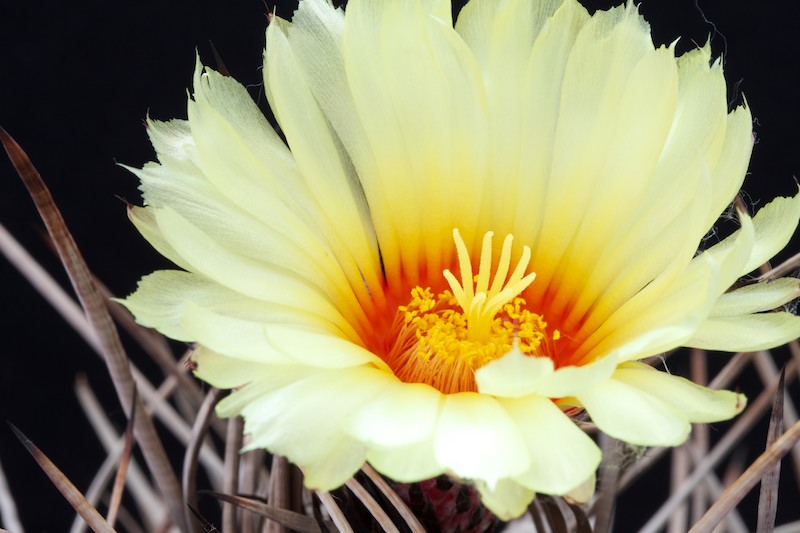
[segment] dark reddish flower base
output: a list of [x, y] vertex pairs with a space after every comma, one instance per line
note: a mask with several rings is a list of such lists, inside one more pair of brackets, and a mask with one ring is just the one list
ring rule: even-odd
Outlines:
[[418, 518], [428, 533], [483, 533], [493, 531], [500, 525], [500, 521], [482, 505], [478, 491], [470, 485], [458, 483], [443, 475], [433, 479], [411, 484], [392, 483], [393, 488]]

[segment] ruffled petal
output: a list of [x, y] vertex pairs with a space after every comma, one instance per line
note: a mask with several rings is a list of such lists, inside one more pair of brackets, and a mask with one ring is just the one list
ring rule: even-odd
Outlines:
[[[269, 394], [260, 394], [241, 408], [241, 415], [245, 417], [245, 429], [252, 437], [247, 449], [265, 447], [288, 458], [304, 470], [306, 485], [313, 488], [332, 489], [340, 486], [360, 468], [366, 458], [367, 446], [343, 432], [347, 417], [355, 410], [371, 401], [396, 382], [394, 376], [367, 366], [347, 369], [315, 372]], [[337, 398], [337, 402], [319, 402], [320, 397]], [[241, 391], [258, 386], [258, 382], [254, 382]], [[276, 431], [276, 428], [292, 428], [292, 431]], [[232, 398], [242, 393], [237, 391]]]
[[601, 458], [601, 453], [594, 441], [581, 430], [549, 399], [539, 396], [532, 395], [523, 398], [511, 399], [503, 399], [502, 404], [522, 433], [527, 447], [531, 462], [527, 471], [512, 478], [527, 488], [537, 492], [556, 495], [563, 495], [579, 486], [592, 476], [599, 465]]
[[373, 467], [395, 481], [403, 483], [409, 483], [432, 478], [444, 473], [444, 468], [436, 456], [434, 450], [434, 438], [398, 446], [371, 446], [367, 453], [367, 459]]
[[362, 407], [349, 418], [346, 430], [357, 439], [377, 447], [395, 447], [425, 441], [432, 442], [433, 434], [439, 415], [440, 407], [443, 397], [439, 391], [425, 384], [404, 384], [398, 381], [397, 385], [388, 389], [377, 399]]
[[545, 357], [527, 357], [517, 347], [513, 348], [510, 352], [475, 371], [475, 379], [480, 393], [501, 397], [521, 397], [535, 392], [540, 384], [551, 376], [554, 371], [554, 365], [552, 359]]
[[485, 481], [490, 488], [503, 478], [515, 476], [527, 470], [530, 464], [530, 458], [519, 429], [508, 414], [494, 398], [473, 393], [458, 393], [444, 396], [441, 413], [436, 430], [434, 449], [437, 458], [441, 465], [465, 478]]

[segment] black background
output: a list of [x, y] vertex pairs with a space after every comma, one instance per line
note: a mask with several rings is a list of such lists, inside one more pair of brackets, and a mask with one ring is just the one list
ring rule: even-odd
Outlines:
[[[154, 158], [142, 125], [146, 114], [158, 119], [183, 118], [196, 52], [212, 66], [211, 41], [234, 77], [250, 87], [252, 95], [263, 105], [260, 68], [267, 8], [258, 0], [221, 1], [87, 1], [69, 2], [5, 0], [0, 8], [0, 124], [23, 146], [46, 180], [91, 268], [118, 295], [130, 293], [141, 275], [168, 265], [138, 235], [126, 219], [123, 199], [139, 202], [135, 179], [115, 162], [138, 166]], [[800, 44], [795, 37], [800, 4], [790, 0], [757, 2], [711, 0], [689, 1], [645, 0], [640, 9], [651, 23], [657, 44], [669, 43], [680, 37], [679, 51], [704, 43], [710, 34], [716, 54], [724, 52], [731, 99], [739, 102], [743, 91], [753, 111], [758, 142], [745, 189], [757, 206], [777, 194], [791, 194], [796, 190], [793, 177], [800, 169], [797, 92]], [[102, 452], [75, 400], [72, 387], [77, 373], [87, 373], [112, 418], [122, 426], [125, 418], [114, 397], [101, 361], [4, 259], [0, 259], [0, 421], [9, 420], [21, 428], [84, 490], [101, 460]], [[27, 531], [66, 531], [71, 511], [3, 423], [0, 427], [0, 459], [9, 478]], [[0, 220], [60, 282], [65, 282], [63, 271], [42, 240], [42, 225], [25, 191], [7, 160], [0, 156]], [[617, 525], [620, 532], [641, 524], [663, 498], [668, 483], [666, 477], [623, 503]], [[782, 516], [797, 518], [795, 506], [783, 501]], [[280, 2], [276, 11], [287, 18], [293, 10], [291, 3]], [[591, 9], [615, 4], [594, 2]]]

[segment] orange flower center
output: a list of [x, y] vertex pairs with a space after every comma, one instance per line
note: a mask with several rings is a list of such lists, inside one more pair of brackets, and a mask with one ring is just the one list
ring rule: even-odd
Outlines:
[[[525, 308], [526, 302], [520, 295], [534, 280], [535, 273], [526, 273], [531, 254], [529, 247], [524, 247], [522, 256], [510, 276], [512, 235], [505, 238], [497, 267], [492, 277], [492, 231], [484, 236], [478, 273], [474, 275], [468, 251], [458, 231], [453, 230], [461, 277], [461, 283], [448, 269], [442, 273], [450, 288], [435, 296], [431, 289], [418, 286], [412, 288], [408, 304], [398, 307], [390, 334], [394, 341], [383, 359], [401, 380], [408, 383], [426, 383], [445, 393], [477, 391], [473, 371], [509, 352], [516, 342], [522, 353], [529, 355], [542, 355], [542, 344], [547, 342], [546, 323], [541, 316]], [[554, 341], [561, 337], [557, 330], [549, 337]]]

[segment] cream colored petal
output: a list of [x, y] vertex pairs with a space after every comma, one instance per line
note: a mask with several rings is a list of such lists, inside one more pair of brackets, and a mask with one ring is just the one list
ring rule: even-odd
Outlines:
[[[248, 258], [289, 269], [320, 285], [348, 285], [339, 266], [319, 243], [312, 245], [302, 246], [280, 226], [271, 226], [260, 219], [250, 215], [239, 206], [226, 199], [206, 178], [202, 171], [189, 161], [179, 160], [162, 154], [160, 164], [148, 164], [142, 169], [130, 169], [141, 181], [141, 188], [146, 204], [158, 208], [167, 207], [175, 211], [209, 237]], [[361, 275], [354, 274], [358, 279], [358, 286], [364, 291]]]
[[320, 369], [290, 365], [257, 365], [228, 357], [201, 347], [193, 355], [193, 361], [198, 365], [194, 373], [200, 379], [220, 388], [236, 388], [233, 392], [218, 403], [216, 409], [217, 414], [222, 418], [240, 415], [255, 402], [260, 402], [275, 391], [319, 373]]
[[193, 100], [189, 100], [188, 115], [192, 133], [200, 159], [200, 166], [207, 178], [220, 192], [254, 216], [273, 216], [265, 211], [265, 206], [272, 206], [288, 213], [291, 220], [309, 216], [307, 200], [310, 196], [298, 176], [299, 172], [291, 153], [267, 121], [244, 87], [234, 80], [204, 67], [198, 62], [195, 70]]
[[[307, 486], [314, 488], [331, 489], [339, 486], [351, 476], [366, 459], [366, 447], [342, 432], [343, 423], [350, 413], [371, 401], [395, 383], [393, 376], [367, 366], [314, 373], [305, 379], [294, 382], [272, 393], [255, 398], [240, 410], [245, 418], [245, 431], [252, 437], [248, 449], [263, 447], [285, 456], [304, 470]], [[257, 381], [243, 390], [258, 385]]]
[[[741, 154], [731, 154], [729, 150], [736, 150], [741, 141], [749, 142], [743, 129], [752, 125], [738, 123], [731, 133], [734, 146], [726, 147], [728, 131], [726, 85], [720, 60], [712, 61], [710, 44], [685, 52], [677, 61], [679, 71], [681, 100], [676, 119], [676, 126], [670, 138], [670, 148], [662, 168], [674, 176], [688, 165], [704, 165], [712, 174], [712, 184], [710, 194], [704, 200], [708, 206], [700, 230], [705, 232], [725, 206], [729, 204], [744, 179], [746, 164], [742, 167]], [[721, 154], [734, 158], [720, 165]], [[721, 171], [728, 170], [731, 174], [723, 175], [716, 173], [717, 167]], [[749, 158], [750, 146], [745, 145], [745, 153]]]
[[[529, 204], [543, 195], [530, 194], [529, 188], [539, 189], [545, 185], [544, 180], [525, 180], [521, 177], [533, 175], [520, 168], [522, 158], [527, 159], [530, 152], [540, 165], [549, 163], [552, 133], [551, 128], [558, 105], [549, 108], [545, 94], [551, 98], [558, 94], [561, 79], [560, 75], [565, 61], [559, 47], [564, 41], [571, 42], [569, 22], [560, 17], [557, 31], [553, 31], [544, 40], [549, 40], [546, 54], [537, 54], [536, 74], [528, 81], [530, 63], [534, 61], [532, 50], [541, 30], [561, 4], [561, 0], [538, 2], [515, 0], [497, 2], [482, 0], [468, 2], [460, 12], [456, 28], [474, 55], [482, 74], [487, 97], [488, 109], [489, 145], [493, 163], [489, 169], [491, 187], [486, 188], [484, 200], [492, 214], [491, 229], [504, 232], [512, 228], [518, 205], [527, 212], [536, 210]], [[535, 136], [524, 128], [541, 129], [547, 135]], [[561, 11], [568, 11], [577, 3], [565, 2], [566, 7]], [[516, 190], [516, 194], [509, 196], [508, 190]], [[514, 235], [524, 238], [528, 235]]]
[[143, 207], [133, 206], [128, 208], [128, 217], [139, 232], [160, 254], [179, 267], [185, 270], [189, 270], [189, 265], [174, 249], [166, 240], [159, 229], [155, 217], [155, 213], [153, 209]]
[[747, 402], [745, 395], [723, 390], [713, 390], [696, 384], [684, 378], [659, 371], [643, 363], [629, 362], [621, 365], [614, 375], [614, 379], [639, 389], [646, 394], [656, 397], [681, 413], [691, 422], [700, 422], [704, 423], [728, 420], [743, 410]]
[[399, 446], [382, 447], [374, 445], [370, 447], [367, 453], [367, 459], [374, 468], [391, 479], [402, 483], [406, 482], [410, 483], [432, 478], [444, 473], [444, 468], [437, 459], [434, 452], [434, 439], [425, 440]]
[[500, 397], [518, 397], [527, 395], [537, 390], [540, 383], [550, 377], [554, 370], [553, 361], [547, 357], [527, 357], [516, 347], [503, 356], [478, 369], [475, 373], [475, 378], [479, 393]]
[[310, 312], [329, 319], [335, 323], [341, 319], [336, 316], [342, 314], [324, 294], [322, 290], [288, 270], [274, 268], [242, 255], [220, 243], [213, 240], [174, 211], [164, 207], [155, 212], [156, 221], [165, 239], [186, 262], [191, 270], [212, 279], [233, 290], [249, 297], [290, 306], [301, 304]]
[[790, 301], [800, 297], [800, 280], [793, 278], [782, 278], [774, 280], [760, 282], [739, 288], [721, 295], [712, 310], [711, 317], [718, 317], [735, 316], [772, 310], [776, 309]]
[[726, 351], [730, 352], [762, 350], [779, 346], [800, 337], [800, 317], [786, 312], [775, 312], [735, 316], [708, 318], [685, 344], [686, 346], [704, 349]]
[[746, 266], [752, 255], [757, 242], [758, 236], [755, 232], [754, 221], [746, 214], [738, 212], [741, 228], [723, 242], [706, 250], [695, 261], [700, 260], [700, 257], [707, 255], [715, 257], [720, 263], [720, 285], [725, 289], [738, 280], [741, 275], [749, 271]]
[[380, 295], [380, 264], [368, 206], [362, 189], [350, 159], [315, 100], [288, 40], [278, 23], [273, 22], [268, 29], [264, 75], [272, 110], [277, 116], [302, 175], [321, 213], [328, 221], [321, 228], [339, 263], [346, 271], [354, 292], [363, 292], [363, 300], [370, 300], [364, 283], [373, 288], [372, 295]]
[[[742, 140], [747, 141], [745, 114], [737, 111], [736, 119], [726, 118], [725, 82], [719, 64], [709, 68], [710, 48], [692, 50], [678, 59], [678, 104], [667, 141], [650, 180], [651, 185], [642, 200], [633, 206], [629, 221], [614, 237], [603, 242], [604, 255], [594, 263], [604, 266], [592, 270], [590, 276], [574, 275], [583, 281], [577, 303], [572, 304], [568, 320], [569, 324], [586, 324], [590, 331], [612, 311], [635, 296], [639, 300], [646, 299], [639, 292], [662, 273], [682, 269], [695, 252], [698, 243], [720, 211], [732, 198], [743, 178], [744, 169], [740, 168], [742, 154], [734, 153]], [[659, 298], [651, 288], [646, 293], [655, 297], [642, 305], [649, 307], [657, 304]], [[719, 159], [720, 150], [737, 161], [728, 165]], [[737, 140], [726, 141], [726, 122], [732, 124], [730, 133]], [[721, 175], [717, 171], [721, 172], [738, 170], [739, 174]], [[587, 311], [591, 311], [591, 318], [587, 320]]]
[[[602, 148], [602, 155], [593, 153], [578, 166], [573, 167], [573, 160], [559, 166], [559, 159], [554, 159], [553, 180], [574, 182], [576, 187], [580, 187], [585, 205], [582, 209], [572, 206], [567, 192], [557, 192], [560, 208], [547, 218], [546, 225], [570, 218], [574, 229], [552, 278], [539, 281], [560, 287], [566, 279], [585, 279], [599, 266], [598, 259], [604, 254], [608, 242], [621, 232], [629, 232], [636, 210], [619, 207], [637, 205], [647, 198], [654, 172], [669, 134], [677, 103], [678, 77], [672, 50], [665, 48], [652, 51], [652, 47], [627, 72], [616, 74], [626, 77], [622, 94], [616, 95], [617, 88], [602, 97], [607, 107], [605, 114], [594, 119], [598, 123], [585, 125], [590, 132], [595, 127], [596, 137], [602, 136], [608, 145]], [[572, 305], [575, 296], [569, 291], [559, 290], [552, 299], [549, 307], [555, 314]], [[590, 144], [590, 140], [568, 140], [565, 132], [565, 151], [581, 153], [568, 143]], [[542, 248], [542, 253], [552, 254], [553, 248]], [[566, 209], [573, 209], [569, 216]], [[584, 100], [592, 97], [583, 95]]]
[[608, 356], [581, 366], [567, 366], [559, 368], [550, 376], [539, 384], [535, 392], [539, 395], [554, 398], [559, 398], [573, 395], [607, 379], [613, 373], [617, 360], [614, 356]]
[[728, 115], [727, 121], [725, 143], [717, 163], [713, 166], [712, 177], [712, 188], [713, 194], [706, 225], [710, 227], [719, 215], [730, 204], [740, 188], [747, 170], [754, 143], [752, 129], [752, 117], [749, 109], [745, 106], [740, 106]]
[[[191, 335], [181, 327], [184, 303], [184, 295], [182, 290], [186, 290], [190, 293], [207, 286], [213, 290], [220, 286], [206, 279], [187, 272], [173, 271], [156, 271], [140, 280], [136, 291], [125, 299], [117, 300], [133, 314], [138, 324], [154, 329], [171, 338], [186, 342], [194, 341]], [[185, 299], [191, 300], [191, 296]]]
[[[268, 364], [303, 364], [316, 367], [336, 368], [360, 365], [379, 361], [372, 353], [338, 335], [338, 330], [330, 324], [326, 324], [317, 317], [302, 313], [285, 312], [283, 318], [276, 312], [272, 324], [221, 315], [188, 301], [184, 306], [181, 326], [196, 342], [233, 357]], [[287, 338], [297, 342], [285, 342]]]
[[493, 513], [502, 520], [509, 521], [522, 515], [533, 500], [535, 496], [535, 492], [510, 479], [503, 479], [493, 485], [488, 484], [482, 481], [476, 481], [475, 485], [480, 493], [482, 503]]
[[191, 130], [188, 120], [174, 119], [167, 121], [160, 121], [147, 118], [147, 134], [159, 158], [164, 155], [180, 160], [196, 160], [197, 156], [193, 137], [192, 139]]
[[[530, 51], [543, 26], [559, 7], [563, 0], [547, 0], [542, 2], [532, 3], [521, 0], [494, 1], [490, 0], [474, 0], [467, 3], [460, 11], [455, 27], [475, 56], [487, 80], [500, 80], [507, 76], [514, 77], [514, 71], [525, 66], [529, 58]], [[492, 87], [490, 91], [503, 89]]]
[[[737, 277], [751, 272], [768, 261], [787, 244], [797, 228], [798, 220], [800, 220], [800, 193], [792, 197], [778, 197], [759, 210], [752, 219], [752, 223], [754, 234], [754, 245], [747, 262], [737, 274]], [[746, 228], [742, 228], [708, 250], [704, 253], [719, 254], [725, 254], [729, 248], [733, 247], [737, 239]]]
[[659, 398], [615, 378], [612, 378], [591, 389], [575, 396], [586, 409], [600, 430], [615, 438], [632, 444], [646, 446], [674, 446], [683, 443], [689, 435], [691, 427], [685, 416]]
[[[630, 120], [636, 123], [640, 136], [650, 138], [650, 132], [663, 139], [669, 128], [669, 104], [675, 83], [666, 83], [664, 91], [644, 91], [649, 96], [626, 97], [628, 90], [663, 77], [654, 70], [646, 76], [644, 65], [661, 54], [654, 51], [647, 25], [631, 5], [596, 14], [581, 28], [570, 51], [562, 84], [558, 121], [556, 128], [543, 223], [534, 251], [539, 276], [537, 283], [546, 286], [551, 282], [550, 277], [558, 271], [557, 266], [575, 243], [584, 219], [583, 214], [598, 209], [611, 210], [605, 201], [595, 201], [596, 197], [619, 192], [619, 201], [639, 194], [646, 183], [641, 174], [633, 181], [626, 178], [637, 166], [625, 162], [633, 156], [616, 143], [629, 135]], [[635, 110], [649, 98], [656, 98], [649, 105], [659, 110], [652, 117], [654, 123], [640, 124], [641, 116]], [[653, 167], [653, 147], [658, 154], [659, 142], [655, 142], [640, 154], [645, 168]], [[590, 223], [595, 234], [601, 232], [604, 225]], [[668, 61], [656, 61], [670, 69]], [[623, 176], [614, 176], [621, 168]], [[627, 183], [627, 193], [620, 183]]]
[[[230, 402], [223, 400], [217, 410], [220, 416], [233, 416], [238, 414], [247, 403], [260, 395], [265, 395], [275, 389], [286, 385], [309, 374], [309, 369], [295, 366], [285, 366], [277, 367], [229, 357], [202, 346], [198, 346], [192, 353], [192, 362], [196, 365], [195, 376], [212, 385], [221, 389], [231, 389], [245, 386], [247, 393], [234, 392], [229, 398], [237, 397], [234, 401]], [[247, 386], [253, 383], [257, 383], [251, 392]]]
[[366, 461], [367, 448], [364, 444], [341, 433], [338, 438], [329, 440], [324, 448], [315, 459], [303, 465], [303, 484], [310, 489], [332, 490], [342, 486], [359, 471]]
[[435, 455], [440, 464], [460, 477], [485, 481], [489, 487], [493, 487], [501, 479], [518, 475], [529, 468], [530, 458], [520, 431], [510, 417], [494, 398], [473, 393], [458, 393], [445, 396], [435, 436]]
[[[276, 27], [285, 33], [299, 66], [305, 73], [314, 73], [306, 78], [309, 87], [325, 116], [343, 145], [359, 174], [364, 175], [372, 171], [374, 162], [369, 143], [356, 111], [345, 70], [342, 48], [344, 25], [344, 14], [342, 8], [334, 8], [328, 0], [303, 0], [299, 5], [292, 18], [291, 24], [278, 18]], [[271, 90], [268, 83], [267, 90]]]
[[[334, 261], [320, 229], [330, 224], [320, 218], [319, 211], [289, 152], [266, 121], [243, 87], [229, 78], [210, 70], [204, 71], [199, 64], [195, 76], [194, 101], [189, 101], [189, 120], [200, 157], [200, 167], [205, 177], [227, 198], [241, 209], [262, 222], [276, 234], [284, 236], [284, 245], [277, 249], [304, 250], [313, 260], [309, 265], [316, 264], [323, 273], [323, 278], [332, 276], [331, 283], [321, 283], [326, 289], [337, 291], [336, 300], [356, 314], [361, 310], [353, 295], [353, 289], [360, 281], [360, 276], [350, 273], [354, 278], [345, 282], [341, 277], [340, 266]], [[304, 261], [296, 261], [294, 268], [304, 265]]]
[[428, 385], [398, 382], [396, 386], [389, 388], [379, 397], [359, 409], [347, 421], [346, 429], [353, 437], [372, 446], [381, 447], [394, 447], [424, 441], [432, 441], [434, 431], [442, 400], [442, 394]]
[[[624, 355], [625, 359], [640, 359], [683, 344], [709, 315], [719, 294], [737, 278], [753, 249], [755, 236], [752, 221], [744, 215], [741, 219], [742, 228], [726, 246], [715, 247], [694, 258], [681, 275], [662, 283], [656, 280], [625, 304], [598, 328], [582, 348], [591, 347], [593, 353], [602, 354], [621, 345], [625, 345], [651, 330], [674, 334], [674, 338], [665, 337], [663, 343], [651, 343], [641, 354]], [[593, 344], [602, 338], [598, 345]]]
[[[358, 116], [370, 145], [374, 166], [359, 173], [372, 213], [387, 277], [394, 280], [401, 275], [412, 285], [417, 284], [421, 273], [441, 271], [450, 266], [452, 255], [452, 228], [458, 227], [468, 244], [482, 236], [486, 229], [482, 227], [477, 237], [475, 217], [483, 190], [486, 165], [485, 99], [479, 71], [468, 48], [446, 20], [429, 9], [443, 9], [444, 3], [435, 8], [418, 1], [382, 3], [356, 0], [348, 5], [343, 40], [345, 70]], [[458, 196], [458, 206], [451, 200]]]
[[[600, 326], [581, 348], [589, 350], [590, 358], [608, 354], [627, 346], [626, 353], [621, 353], [619, 357], [638, 359], [678, 346], [694, 332], [700, 323], [708, 314], [718, 294], [723, 292], [718, 283], [720, 263], [710, 255], [694, 261], [691, 268], [664, 287], [656, 287], [653, 283], [643, 290], [643, 296], [624, 305]], [[639, 345], [644, 352], [639, 354], [631, 353], [630, 347]], [[642, 338], [648, 338], [649, 343], [641, 343]]]
[[267, 338], [271, 348], [297, 361], [311, 366], [328, 367], [332, 368], [352, 365], [364, 362], [390, 375], [392, 380], [396, 380], [386, 364], [378, 357], [361, 346], [341, 337], [335, 336], [323, 331], [317, 331], [294, 324], [272, 325], [267, 331]]
[[601, 453], [597, 445], [564, 414], [552, 401], [545, 397], [533, 395], [522, 398], [500, 400], [502, 405], [520, 430], [529, 452], [531, 463], [529, 468], [523, 473], [512, 478], [516, 481], [535, 492], [557, 495], [565, 494], [579, 486], [588, 478], [593, 475], [601, 460]]
[[[494, 203], [493, 210], [499, 221], [504, 220], [506, 212], [514, 214], [513, 225], [515, 236], [523, 242], [535, 243], [545, 216], [548, 199], [549, 180], [545, 178], [550, 174], [557, 126], [559, 121], [564, 73], [576, 37], [589, 18], [588, 12], [578, 2], [570, 0], [562, 3], [555, 12], [543, 25], [531, 50], [527, 65], [516, 73], [520, 81], [509, 83], [513, 87], [519, 87], [522, 98], [518, 101], [507, 101], [497, 104], [506, 108], [520, 106], [512, 111], [514, 117], [500, 116], [500, 120], [509, 120], [508, 125], [495, 119], [495, 110], [490, 113], [493, 126], [492, 136], [499, 167], [491, 178], [499, 183], [517, 184], [518, 190], [516, 201], [506, 195], [487, 191]], [[544, 15], [554, 3], [546, 2], [520, 2], [529, 9], [542, 9]], [[502, 27], [498, 27], [495, 35], [501, 40]], [[503, 153], [508, 153], [509, 161], [502, 161]], [[512, 157], [513, 149], [519, 150], [517, 158]], [[494, 104], [498, 99], [493, 97], [489, 103]], [[498, 187], [495, 191], [504, 190]]]
[[754, 249], [749, 261], [743, 272], [744, 273], [754, 270], [771, 259], [774, 255], [785, 247], [795, 232], [800, 218], [800, 192], [793, 197], [778, 197], [758, 211], [753, 218], [753, 222], [756, 235]]

